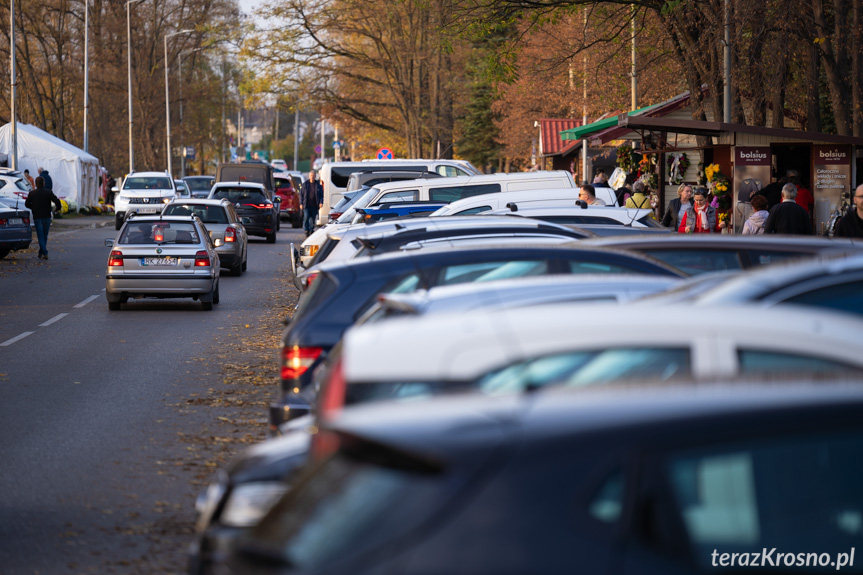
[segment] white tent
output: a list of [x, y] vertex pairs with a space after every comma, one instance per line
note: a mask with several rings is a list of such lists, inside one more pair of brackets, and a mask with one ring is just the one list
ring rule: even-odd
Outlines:
[[[99, 192], [98, 188], [99, 160], [95, 157], [72, 145], [32, 125], [17, 123], [18, 170], [28, 169], [34, 180], [38, 173], [38, 167], [47, 170], [53, 182], [53, 191], [59, 198], [78, 206], [92, 206], [98, 204]], [[0, 128], [0, 153], [12, 156], [12, 131], [11, 122]]]

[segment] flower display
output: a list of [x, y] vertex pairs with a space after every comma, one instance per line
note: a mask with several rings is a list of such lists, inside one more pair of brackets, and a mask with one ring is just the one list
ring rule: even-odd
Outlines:
[[716, 207], [719, 212], [727, 212], [731, 207], [730, 180], [726, 175], [722, 173], [718, 164], [710, 164], [704, 168], [705, 176], [708, 182], [708, 187], [713, 195], [716, 202]]
[[626, 172], [631, 172], [633, 168], [633, 158], [632, 156], [633, 150], [631, 146], [627, 144], [623, 144], [616, 149], [617, 158], [616, 162], [618, 166]]
[[683, 183], [686, 172], [691, 164], [690, 160], [685, 152], [677, 153], [669, 154], [666, 159], [669, 176], [669, 184], [676, 185]]

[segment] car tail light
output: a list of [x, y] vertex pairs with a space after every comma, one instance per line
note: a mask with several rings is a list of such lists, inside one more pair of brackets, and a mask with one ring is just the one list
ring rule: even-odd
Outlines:
[[23, 220], [24, 224], [29, 225], [30, 223], [30, 218], [28, 217], [23, 217]]
[[0, 219], [0, 226], [6, 226], [7, 224], [7, 220], [5, 219]]
[[195, 267], [210, 267], [210, 260], [208, 252], [204, 250], [196, 252], [195, 259]]
[[122, 252], [118, 250], [113, 250], [110, 254], [108, 263], [109, 267], [121, 267], [124, 265]]
[[323, 350], [319, 347], [301, 347], [295, 346], [282, 348], [282, 355], [281, 380], [287, 380], [296, 379], [308, 370], [311, 366], [321, 355]]
[[235, 229], [231, 227], [227, 227], [225, 233], [224, 241], [227, 243], [228, 242], [236, 242], [236, 231]]
[[315, 244], [311, 244], [313, 245], [305, 246], [306, 255], [310, 257], [315, 255], [318, 251], [320, 246]]
[[331, 370], [324, 385], [321, 387], [322, 391], [319, 401], [319, 415], [324, 421], [337, 415], [344, 408], [346, 393], [346, 380], [343, 367], [343, 362], [340, 357]]
[[343, 215], [343, 212], [337, 212], [331, 211], [328, 217], [332, 220], [336, 220]]
[[318, 277], [320, 272], [315, 271], [310, 273], [303, 277], [302, 281], [305, 289], [308, 289], [312, 284]]
[[164, 240], [164, 233], [162, 229], [157, 228], [154, 232], [154, 241], [159, 242], [165, 241]]

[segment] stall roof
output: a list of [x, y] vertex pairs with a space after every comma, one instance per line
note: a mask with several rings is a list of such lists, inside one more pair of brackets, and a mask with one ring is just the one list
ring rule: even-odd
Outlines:
[[581, 142], [569, 143], [564, 143], [561, 139], [560, 134], [561, 132], [581, 125], [583, 121], [575, 119], [539, 119], [540, 129], [540, 157], [547, 157], [561, 155], [565, 155], [581, 145]]
[[[573, 128], [559, 132], [561, 140], [579, 140], [583, 138], [587, 135], [595, 133], [612, 127], [617, 125], [619, 116], [611, 116], [613, 117], [603, 119], [581, 127]], [[657, 104], [622, 114], [628, 116], [641, 114], [662, 105], [663, 104]]]

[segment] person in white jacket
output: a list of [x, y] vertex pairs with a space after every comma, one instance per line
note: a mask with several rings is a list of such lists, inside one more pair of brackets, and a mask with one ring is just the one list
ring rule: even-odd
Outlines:
[[766, 197], [759, 195], [754, 195], [751, 200], [753, 213], [744, 224], [742, 234], [745, 235], [755, 235], [764, 234], [764, 227], [769, 214], [767, 207], [768, 203]]

